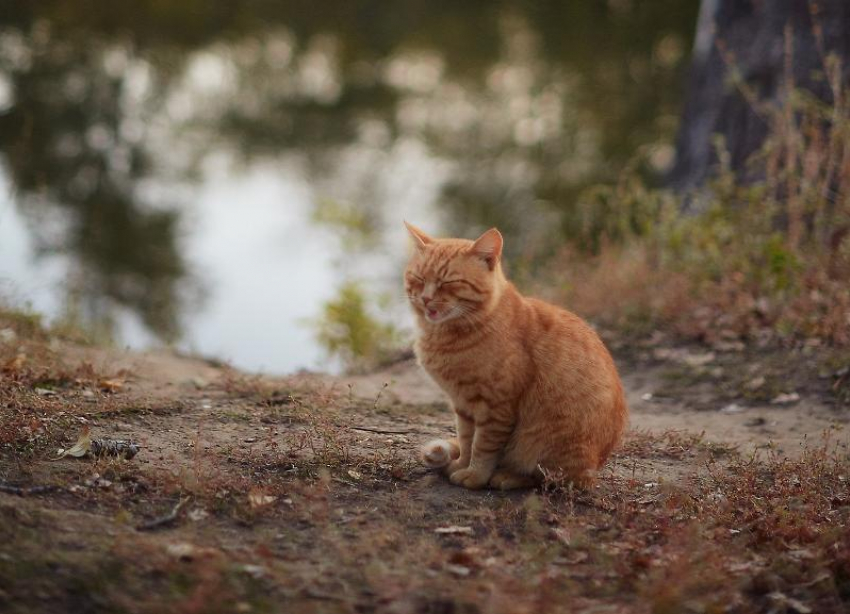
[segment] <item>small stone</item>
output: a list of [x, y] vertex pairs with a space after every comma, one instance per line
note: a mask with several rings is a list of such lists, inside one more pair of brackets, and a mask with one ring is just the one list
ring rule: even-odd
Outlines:
[[756, 390], [760, 388], [765, 384], [766, 380], [762, 375], [758, 377], [754, 378], [748, 382], [745, 386], [746, 389], [751, 390]]
[[780, 394], [770, 401], [773, 404], [792, 404], [798, 402], [800, 399], [800, 395], [794, 391], [790, 393], [784, 393]]
[[193, 545], [189, 543], [174, 543], [166, 546], [166, 552], [171, 556], [176, 559], [184, 561], [191, 561], [197, 553], [198, 549]]
[[209, 513], [205, 509], [201, 508], [194, 508], [188, 512], [187, 516], [191, 521], [196, 522], [200, 521], [208, 517]]
[[682, 361], [689, 366], [694, 367], [698, 367], [703, 366], [715, 360], [716, 356], [715, 352], [706, 352], [708, 353], [696, 354], [687, 354], [683, 356]]
[[241, 571], [247, 574], [256, 579], [262, 578], [266, 573], [265, 567], [259, 565], [249, 564], [244, 564], [240, 566], [240, 571]]
[[725, 414], [734, 414], [743, 412], [744, 408], [734, 402], [723, 407], [720, 411]]
[[435, 533], [440, 534], [448, 535], [457, 534], [473, 534], [474, 532], [472, 527], [466, 526], [447, 526], [445, 527], [439, 527], [434, 530]]
[[461, 565], [451, 564], [446, 564], [446, 570], [454, 575], [461, 577], [466, 577], [470, 575], [471, 571], [468, 567], [465, 567]]
[[740, 341], [728, 341], [723, 340], [713, 343], [712, 345], [715, 350], [722, 352], [740, 352], [745, 351], [746, 347], [744, 343]]

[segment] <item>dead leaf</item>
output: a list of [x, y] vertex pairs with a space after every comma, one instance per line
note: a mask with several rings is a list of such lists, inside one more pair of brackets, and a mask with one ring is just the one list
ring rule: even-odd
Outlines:
[[589, 555], [586, 551], [578, 550], [574, 550], [566, 556], [556, 557], [553, 561], [554, 564], [567, 566], [572, 565], [577, 565], [583, 563], [589, 559]]
[[552, 529], [552, 533], [553, 537], [565, 545], [569, 546], [571, 542], [570, 532], [566, 529], [562, 527], [557, 527]]
[[267, 569], [261, 565], [249, 564], [242, 564], [237, 568], [242, 572], [256, 579], [259, 579], [263, 577], [267, 574]]
[[209, 514], [206, 509], [200, 508], [194, 508], [187, 513], [188, 518], [192, 521], [195, 522], [201, 521], [209, 516]]
[[79, 458], [85, 456], [90, 451], [91, 447], [90, 427], [87, 424], [83, 429], [76, 443], [72, 447], [65, 450], [61, 449], [59, 450], [59, 454], [56, 458], [56, 460], [69, 456]]
[[193, 545], [188, 543], [174, 543], [166, 545], [166, 552], [175, 559], [187, 561], [192, 560], [197, 552], [197, 548]]
[[762, 387], [766, 382], [766, 378], [763, 376], [759, 376], [754, 378], [745, 384], [745, 388], [749, 390], [756, 390]]
[[790, 404], [798, 402], [800, 399], [800, 395], [794, 391], [790, 393], [786, 393], [780, 394], [771, 400], [771, 404]]
[[139, 446], [131, 441], [105, 438], [92, 439], [90, 435], [90, 427], [85, 425], [82, 432], [77, 441], [71, 448], [58, 450], [58, 456], [53, 460], [57, 460], [67, 456], [82, 458], [89, 454], [96, 457], [106, 456], [121, 457], [130, 460], [139, 453]]
[[211, 558], [216, 557], [221, 553], [217, 549], [209, 547], [202, 547], [186, 542], [179, 542], [168, 544], [165, 549], [167, 554], [178, 560], [185, 562], [190, 562], [197, 559], [204, 558]]
[[248, 493], [248, 498], [251, 508], [256, 509], [268, 506], [275, 502], [278, 498], [276, 496], [270, 495], [259, 489], [253, 489]]
[[124, 384], [123, 380], [113, 379], [104, 379], [99, 382], [98, 386], [102, 390], [108, 392], [116, 392], [123, 388]]
[[351, 469], [347, 471], [347, 473], [350, 477], [356, 480], [360, 480], [362, 478], [362, 474], [354, 469]]
[[22, 368], [26, 361], [26, 354], [20, 353], [13, 358], [5, 362], [3, 366], [2, 370], [6, 372], [13, 372], [18, 371]]
[[0, 343], [7, 343], [12, 344], [17, 338], [17, 334], [13, 329], [9, 328], [0, 329]]
[[454, 552], [449, 557], [448, 562], [451, 564], [460, 566], [472, 569], [481, 566], [478, 561], [478, 557], [480, 554], [480, 550], [473, 547]]
[[473, 534], [473, 527], [457, 526], [447, 526], [445, 527], [439, 527], [434, 530], [435, 533], [440, 534], [450, 535], [455, 534]]
[[691, 367], [698, 367], [703, 366], [715, 360], [716, 356], [714, 352], [706, 352], [708, 353], [694, 354], [687, 353], [682, 358], [682, 362]]
[[776, 605], [784, 607], [799, 614], [811, 614], [812, 610], [807, 606], [798, 600], [778, 591], [768, 594], [768, 596]]
[[449, 572], [457, 576], [462, 577], [466, 577], [471, 574], [471, 570], [468, 568], [461, 565], [447, 564], [445, 568]]

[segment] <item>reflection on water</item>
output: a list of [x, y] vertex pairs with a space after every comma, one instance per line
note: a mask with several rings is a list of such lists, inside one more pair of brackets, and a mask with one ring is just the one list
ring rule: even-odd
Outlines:
[[678, 109], [679, 89], [698, 2], [613, 0], [490, 3], [482, 0], [436, 6], [410, 1], [387, 5], [375, 1], [164, 3], [142, 0], [131, 11], [115, 3], [20, 0], [0, 12], [0, 292], [56, 317], [67, 317], [138, 347], [161, 341], [231, 360], [240, 367], [280, 371], [325, 365], [309, 322], [345, 282], [355, 280], [394, 299], [381, 306], [381, 318], [399, 319], [405, 311], [396, 279], [405, 253], [404, 216], [433, 231], [469, 235], [494, 224], [505, 230], [511, 257], [529, 260], [544, 253], [570, 232], [570, 208], [582, 187], [609, 180], [638, 147], [652, 147], [659, 169], [666, 161]]

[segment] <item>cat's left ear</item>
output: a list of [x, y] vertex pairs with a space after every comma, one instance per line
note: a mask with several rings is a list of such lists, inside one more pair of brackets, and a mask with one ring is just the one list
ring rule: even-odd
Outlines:
[[494, 270], [501, 258], [503, 243], [503, 238], [500, 232], [495, 228], [491, 228], [479, 237], [474, 243], [471, 249], [472, 253], [484, 260], [490, 270]]
[[429, 236], [421, 230], [405, 221], [403, 221], [412, 238], [417, 249], [420, 251], [427, 245], [433, 242], [433, 238]]

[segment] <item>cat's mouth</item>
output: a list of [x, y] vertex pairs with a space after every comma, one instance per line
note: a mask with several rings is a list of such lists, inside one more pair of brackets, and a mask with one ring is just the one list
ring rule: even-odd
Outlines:
[[431, 307], [423, 307], [423, 312], [427, 320], [432, 323], [438, 323], [450, 318], [452, 314], [452, 309], [442, 310]]

